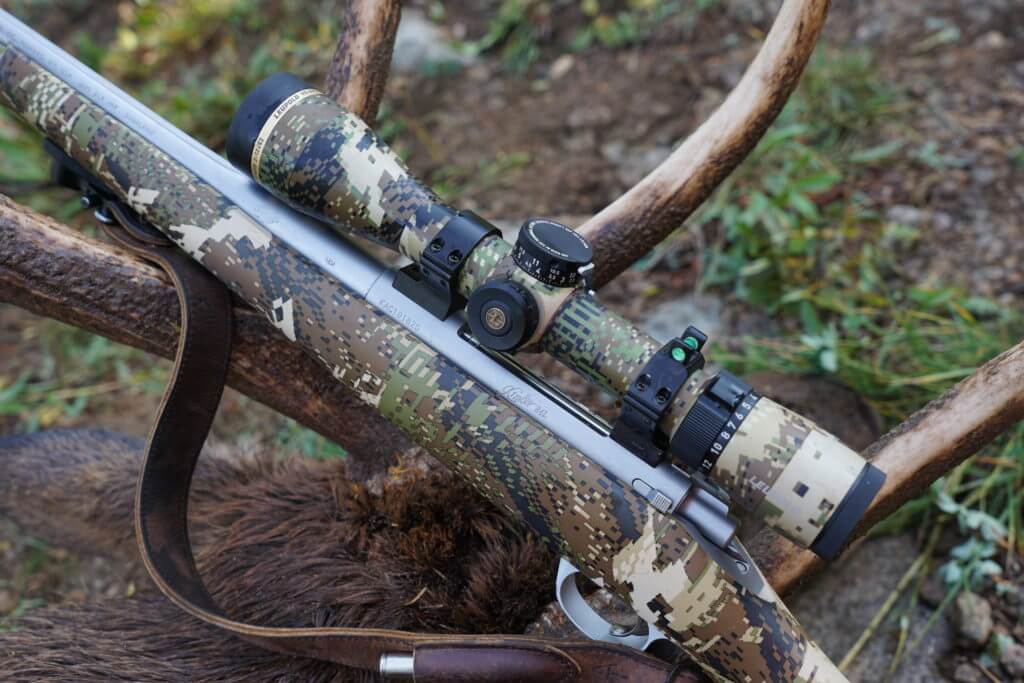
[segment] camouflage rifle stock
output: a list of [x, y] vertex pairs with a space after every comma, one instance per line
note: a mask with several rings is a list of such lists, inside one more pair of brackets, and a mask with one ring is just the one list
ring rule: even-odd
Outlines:
[[[425, 253], [457, 214], [410, 174], [402, 161], [359, 118], [298, 79], [279, 73], [260, 84], [239, 108], [228, 137], [228, 157], [277, 197], [344, 233], [361, 236], [397, 250], [420, 264]], [[745, 402], [724, 408], [708, 390], [716, 378], [696, 369], [657, 418], [661, 451], [671, 451], [674, 463], [719, 485], [745, 512], [829, 560], [836, 555], [882, 483], [885, 476], [850, 449], [810, 421], [765, 398], [747, 392]], [[513, 257], [513, 246], [497, 235], [488, 235], [470, 251], [457, 275], [459, 292], [468, 298], [485, 283], [510, 280], [527, 289], [537, 305], [537, 329], [517, 347], [522, 350], [543, 350], [613, 394], [626, 395], [662, 346], [627, 320], [604, 307], [584, 288], [547, 285], [519, 267]]]
[[[94, 187], [167, 235], [249, 304], [264, 312], [281, 333], [323, 362], [335, 376], [498, 505], [527, 522], [551, 546], [626, 599], [646, 622], [656, 625], [717, 676], [734, 681], [843, 681], [843, 676], [798, 625], [739, 544], [727, 538], [726, 549], [709, 539], [720, 520], [714, 505], [691, 480], [665, 462], [655, 467], [640, 461], [585, 419], [466, 340], [456, 320], [441, 321], [421, 310], [391, 285], [390, 272], [341, 238], [266, 196], [244, 175], [6, 13], [0, 12], [0, 102], [31, 124], [92, 176]], [[642, 495], [639, 483], [659, 489], [666, 500], [657, 505]]]

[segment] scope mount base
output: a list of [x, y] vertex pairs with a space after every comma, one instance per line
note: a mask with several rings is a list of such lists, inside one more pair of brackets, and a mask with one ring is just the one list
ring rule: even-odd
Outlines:
[[667, 439], [658, 430], [660, 421], [669, 410], [675, 397], [692, 374], [704, 366], [704, 358], [701, 351], [707, 340], [707, 336], [694, 326], [688, 326], [682, 335], [669, 341], [651, 357], [623, 397], [621, 411], [612, 428], [611, 438], [632, 452], [649, 465], [655, 466], [663, 460], [669, 445]]
[[472, 212], [466, 210], [458, 211], [438, 206], [451, 213], [451, 217], [423, 250], [419, 263], [413, 263], [397, 271], [393, 283], [396, 289], [438, 319], [444, 320], [455, 311], [465, 307], [466, 299], [459, 291], [459, 275], [473, 249], [485, 239], [491, 236], [501, 236], [501, 232], [494, 226]]

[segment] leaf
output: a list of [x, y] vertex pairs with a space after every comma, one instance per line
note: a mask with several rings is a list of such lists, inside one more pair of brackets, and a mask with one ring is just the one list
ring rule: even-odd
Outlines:
[[835, 373], [838, 369], [838, 357], [836, 351], [833, 349], [824, 349], [819, 355], [819, 363], [822, 369], [830, 373]]
[[948, 562], [941, 567], [939, 571], [942, 580], [948, 585], [954, 585], [959, 584], [963, 576], [963, 572], [959, 564], [955, 562]]
[[795, 192], [790, 194], [789, 199], [789, 204], [799, 213], [805, 218], [812, 221], [818, 220], [820, 216], [817, 206], [805, 195]]
[[902, 139], [897, 139], [879, 145], [852, 153], [849, 158], [850, 162], [856, 164], [866, 164], [876, 162], [890, 156], [901, 149], [907, 142]]
[[956, 514], [960, 509], [960, 505], [950, 496], [945, 491], [941, 491], [937, 494], [936, 501], [937, 507], [942, 511], [948, 514]]
[[810, 175], [804, 176], [791, 184], [791, 188], [800, 192], [814, 194], [825, 192], [833, 188], [840, 178], [838, 174], [831, 171], [822, 171]]
[[992, 560], [985, 560], [976, 565], [978, 573], [983, 576], [991, 576], [1000, 575], [1002, 572], [1002, 567], [996, 562]]

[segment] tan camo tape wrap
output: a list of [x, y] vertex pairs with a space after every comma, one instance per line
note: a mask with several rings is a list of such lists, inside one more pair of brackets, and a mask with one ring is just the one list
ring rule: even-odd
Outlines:
[[711, 476], [726, 487], [744, 508], [754, 511], [756, 516], [804, 547], [811, 545], [864, 468], [864, 460], [835, 437], [793, 412], [768, 399], [762, 398], [731, 439], [713, 468]]

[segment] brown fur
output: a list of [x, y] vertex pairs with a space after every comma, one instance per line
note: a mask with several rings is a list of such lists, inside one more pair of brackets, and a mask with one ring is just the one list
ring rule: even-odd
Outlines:
[[[297, 457], [276, 462], [268, 457], [216, 457], [203, 457], [193, 488], [190, 516], [198, 563], [212, 593], [235, 616], [258, 623], [284, 626], [339, 625], [458, 632], [520, 632], [550, 599], [553, 558], [543, 545], [460, 485], [448, 473], [434, 469], [388, 478], [377, 494], [348, 478], [341, 462], [320, 463]], [[0, 672], [19, 680], [362, 680], [361, 675], [314, 662], [264, 653], [187, 617], [147, 585], [137, 597], [81, 607], [52, 607], [35, 611], [19, 621], [17, 631], [0, 635]], [[61, 545], [129, 556], [135, 551], [131, 535], [131, 503], [142, 444], [138, 440], [99, 430], [63, 430], [0, 440], [0, 508], [32, 534]]]

